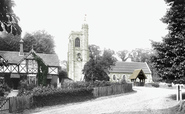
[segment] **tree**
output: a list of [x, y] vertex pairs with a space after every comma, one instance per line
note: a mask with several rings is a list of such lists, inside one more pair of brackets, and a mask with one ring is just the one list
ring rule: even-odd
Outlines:
[[[33, 33], [26, 33], [23, 39], [24, 43], [24, 52], [28, 52], [33, 48], [36, 52], [40, 53], [44, 53], [49, 54], [55, 53], [54, 48], [55, 45], [54, 44], [53, 36], [52, 36], [46, 32], [42, 30], [43, 31], [37, 31]], [[3, 51], [19, 51], [19, 43], [21, 39], [21, 37], [17, 35], [15, 36], [11, 34], [3, 33], [4, 34], [3, 37], [0, 37], [0, 50]]]
[[89, 47], [90, 55], [90, 59], [85, 65], [83, 71], [84, 76], [85, 74], [85, 80], [87, 81], [91, 81], [100, 80], [100, 81], [104, 80], [108, 81], [109, 80], [108, 71], [108, 69], [112, 66], [110, 65], [115, 65], [116, 59], [117, 58], [113, 57], [114, 53], [115, 52], [109, 49], [110, 50], [104, 50], [103, 55], [99, 55], [101, 54], [101, 52], [98, 46], [94, 45], [90, 45]]
[[150, 59], [151, 53], [152, 55], [152, 50], [143, 49], [139, 48], [138, 48], [134, 50], [132, 50], [132, 51], [129, 55], [129, 56], [133, 62], [148, 62]]
[[19, 51], [19, 43], [21, 39], [20, 36], [17, 35], [15, 36], [11, 34], [7, 34], [5, 32], [3, 36], [5, 37], [0, 37], [0, 50], [3, 51]]
[[19, 19], [14, 12], [12, 8], [13, 6], [14, 8], [15, 4], [12, 0], [0, 0], [0, 31], [3, 32], [1, 31], [6, 31], [8, 33], [12, 33], [14, 35], [20, 35], [22, 31], [21, 27], [18, 24]]
[[118, 60], [114, 57], [115, 53], [113, 50], [108, 49], [104, 49], [103, 56], [102, 54], [102, 59], [100, 63], [104, 66], [104, 70], [105, 68], [106, 70], [111, 68], [112, 65], [115, 65], [115, 62]]
[[54, 43], [53, 36], [52, 36], [45, 31], [43, 30], [41, 31], [37, 31], [33, 33], [29, 34], [31, 33], [26, 33], [23, 39], [24, 43], [24, 50], [25, 52], [29, 52], [32, 48], [37, 52], [39, 53], [43, 53], [50, 54], [55, 53], [54, 48], [55, 47]]
[[59, 76], [58, 74], [59, 78], [59, 82], [63, 81], [61, 80], [64, 79], [68, 78], [67, 73], [67, 71], [63, 69], [61, 68], [63, 67], [59, 67]]
[[168, 27], [169, 33], [163, 38], [162, 42], [152, 42], [152, 45], [155, 50], [157, 54], [154, 56], [152, 56], [152, 61], [154, 66], [157, 70], [158, 75], [162, 77], [162, 78], [166, 80], [171, 81], [182, 79], [184, 79], [185, 73], [185, 8], [185, 4], [184, 0], [166, 0], [167, 3], [171, 3], [169, 5], [170, 7], [165, 16], [161, 19], [163, 23], [169, 24], [168, 25], [167, 29]]
[[126, 50], [121, 50], [123, 51], [118, 51], [117, 53], [118, 57], [120, 57], [122, 61], [125, 61], [129, 58], [127, 57], [126, 57], [128, 53], [128, 51]]
[[183, 0], [165, 0], [166, 3], [169, 3], [169, 5], [173, 5], [172, 6], [185, 3], [185, 1]]

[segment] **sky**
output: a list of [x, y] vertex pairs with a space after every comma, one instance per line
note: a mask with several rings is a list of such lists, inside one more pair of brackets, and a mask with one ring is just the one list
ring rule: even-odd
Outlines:
[[14, 0], [16, 5], [13, 10], [20, 19], [19, 24], [23, 31], [21, 36], [23, 37], [27, 31], [30, 33], [39, 30], [45, 30], [54, 37], [55, 45], [55, 50], [60, 60], [67, 60], [68, 42], [69, 35], [71, 31], [80, 31], [84, 20], [85, 15], [87, 15], [87, 22], [89, 26], [89, 44], [94, 44], [98, 46], [102, 49], [110, 49], [115, 51], [128, 50], [130, 51], [137, 48], [144, 48], [151, 49], [151, 40], [156, 41], [162, 41], [162, 37], [166, 35], [168, 31], [166, 29], [167, 25], [161, 22], [160, 19], [166, 14], [167, 6], [163, 0]]

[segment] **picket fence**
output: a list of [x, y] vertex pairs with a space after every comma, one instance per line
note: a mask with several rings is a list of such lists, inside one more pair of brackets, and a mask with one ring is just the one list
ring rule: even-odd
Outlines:
[[9, 103], [10, 103], [9, 107], [9, 111], [10, 113], [15, 112], [20, 112], [26, 109], [30, 109], [33, 102], [33, 97], [31, 95], [27, 95], [29, 96], [12, 97], [8, 100], [10, 100]]
[[[32, 108], [32, 105], [34, 101], [33, 102], [33, 97], [30, 95], [26, 96], [15, 97], [7, 98], [5, 102], [6, 102], [3, 109], [2, 107], [0, 111], [1, 112], [3, 111], [1, 110], [6, 110], [11, 113], [18, 112], [20, 112], [26, 109], [28, 109]], [[94, 97], [98, 97], [112, 95], [117, 94], [124, 93], [132, 91], [132, 85], [131, 83], [127, 83], [127, 84], [118, 85], [114, 85], [105, 87], [95, 87], [93, 91], [93, 93]]]
[[5, 98], [7, 99], [1, 99], [0, 102], [0, 112], [8, 111], [9, 109], [9, 98]]

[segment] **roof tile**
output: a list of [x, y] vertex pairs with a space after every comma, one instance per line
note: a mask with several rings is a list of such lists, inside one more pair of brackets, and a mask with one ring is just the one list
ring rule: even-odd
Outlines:
[[132, 72], [136, 69], [142, 69], [144, 73], [151, 73], [151, 72], [147, 64], [148, 63], [142, 62], [123, 62], [120, 61], [116, 62], [115, 66], [114, 67], [113, 65], [109, 71], [110, 72], [119, 72], [130, 73], [134, 73]]

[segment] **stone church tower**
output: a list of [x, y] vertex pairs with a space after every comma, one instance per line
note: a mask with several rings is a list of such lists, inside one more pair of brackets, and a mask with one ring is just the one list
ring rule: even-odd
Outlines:
[[81, 31], [72, 31], [69, 37], [68, 50], [68, 77], [75, 81], [83, 81], [84, 79], [84, 75], [82, 73], [82, 69], [83, 69], [86, 62], [88, 62], [89, 58], [88, 40], [88, 24], [86, 22], [86, 16], [82, 25], [82, 27]]

